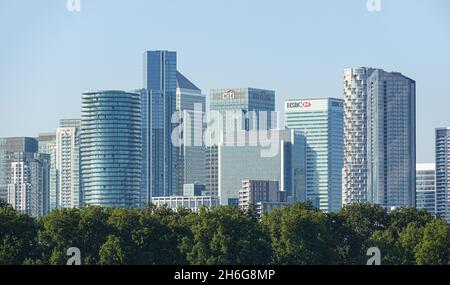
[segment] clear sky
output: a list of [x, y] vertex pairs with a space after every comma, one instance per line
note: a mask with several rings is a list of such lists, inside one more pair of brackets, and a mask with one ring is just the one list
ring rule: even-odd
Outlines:
[[381, 0], [381, 12], [369, 12], [366, 6], [367, 0], [316, 0], [312, 1], [282, 0], [81, 0], [81, 12], [69, 12], [66, 8], [66, 0], [0, 0], [0, 136], [34, 136], [42, 132], [53, 132], [61, 118], [75, 118], [80, 116], [81, 93], [88, 90], [109, 89], [131, 90], [142, 87], [142, 55], [145, 50], [165, 49], [178, 51], [178, 68], [208, 95], [211, 88], [251, 86], [276, 90], [277, 107], [281, 112], [285, 98], [335, 97], [343, 98], [343, 71], [345, 67], [368, 66], [401, 72], [417, 81], [417, 147], [418, 162], [434, 162], [434, 127], [450, 126], [450, 0]]

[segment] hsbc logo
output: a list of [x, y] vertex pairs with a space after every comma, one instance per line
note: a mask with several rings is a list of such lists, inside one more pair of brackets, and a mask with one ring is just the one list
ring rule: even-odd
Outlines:
[[298, 102], [287, 102], [286, 105], [287, 109], [300, 108], [310, 108], [312, 104], [308, 101], [302, 101]]

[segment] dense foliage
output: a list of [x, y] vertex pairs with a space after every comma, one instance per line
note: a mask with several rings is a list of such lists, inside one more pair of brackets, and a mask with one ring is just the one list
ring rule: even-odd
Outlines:
[[234, 207], [222, 207], [210, 210], [203, 209], [197, 214], [184, 209], [174, 212], [169, 209], [150, 206], [143, 210], [88, 207], [81, 209], [66, 209], [53, 212], [39, 220], [18, 213], [5, 203], [0, 201], [0, 264], [65, 264], [69, 258], [66, 254], [69, 247], [76, 247], [81, 250], [82, 264], [236, 264], [257, 265], [270, 264], [295, 265], [312, 264], [365, 264], [368, 258], [366, 254], [368, 247], [378, 247], [381, 251], [383, 264], [449, 264], [450, 250], [450, 227], [445, 221], [432, 218], [426, 211], [407, 208], [395, 210], [388, 214], [380, 207], [368, 204], [356, 204], [345, 207], [338, 213], [324, 213], [306, 204], [299, 203], [285, 208], [274, 210], [259, 221], [252, 209], [245, 213]]

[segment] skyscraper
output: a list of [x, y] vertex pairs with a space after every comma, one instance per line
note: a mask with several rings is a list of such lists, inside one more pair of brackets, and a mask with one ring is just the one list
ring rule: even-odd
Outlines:
[[10, 182], [11, 174], [11, 163], [19, 161], [25, 157], [34, 157], [34, 155], [38, 150], [38, 143], [35, 138], [23, 137], [13, 137], [9, 138], [0, 138], [0, 198], [7, 202], [7, 189]]
[[[233, 136], [235, 132], [264, 129], [277, 128], [277, 118], [272, 117], [272, 111], [275, 111], [275, 92], [271, 90], [267, 90], [254, 88], [227, 88], [225, 89], [213, 89], [210, 93], [210, 109], [211, 113], [207, 120], [207, 131], [205, 135], [209, 141], [206, 150], [206, 192], [210, 195], [218, 195], [219, 191], [219, 186], [218, 181], [219, 177], [218, 170], [218, 150], [217, 146], [220, 141], [222, 135], [230, 134]], [[242, 121], [240, 123], [238, 116], [241, 116]]]
[[367, 106], [367, 169], [368, 173], [367, 186], [367, 195], [368, 201], [382, 206], [389, 210], [398, 207], [415, 207], [416, 143], [416, 119], [415, 104], [416, 100], [415, 81], [396, 72], [386, 72], [382, 70], [376, 70], [368, 77]]
[[416, 207], [419, 209], [425, 209], [433, 216], [435, 216], [436, 193], [435, 184], [435, 164], [431, 163], [420, 163], [416, 165]]
[[313, 205], [322, 210], [328, 212], [334, 212], [340, 210], [342, 203], [342, 178], [343, 156], [343, 103], [342, 99], [327, 98], [323, 99], [306, 99], [300, 100], [294, 99], [285, 101], [285, 123], [287, 128], [300, 130], [306, 138], [307, 143], [306, 164], [306, 197]]
[[144, 175], [144, 182], [142, 186], [141, 205], [148, 203], [152, 197], [169, 196], [177, 193], [178, 179], [177, 170], [178, 148], [172, 144], [171, 139], [172, 132], [175, 126], [171, 121], [171, 118], [176, 109], [177, 69], [177, 56], [176, 52], [168, 51], [148, 51], [144, 53], [143, 72], [144, 70], [143, 87], [146, 91], [142, 99], [144, 119], [144, 140], [143, 152], [146, 175]]
[[7, 201], [13, 208], [22, 213], [31, 215], [35, 217], [39, 217], [45, 215], [49, 209], [49, 184], [50, 156], [46, 154], [35, 154], [34, 157], [23, 155], [15, 162], [11, 162], [11, 168], [10, 181], [7, 187]]
[[48, 154], [50, 158], [49, 187], [49, 211], [57, 209], [58, 201], [58, 173], [56, 169], [56, 136], [55, 132], [50, 134], [39, 134], [38, 139], [38, 152], [44, 154]]
[[56, 166], [58, 180], [57, 201], [57, 208], [72, 208], [80, 206], [80, 195], [79, 160], [79, 150], [80, 136], [81, 120], [77, 119], [64, 119], [60, 121], [60, 126], [56, 131]]
[[139, 207], [141, 180], [142, 138], [141, 119], [141, 103], [139, 94], [112, 90], [83, 93], [82, 100], [81, 141], [80, 147], [81, 179], [83, 194], [83, 204], [90, 205], [98, 205], [108, 207], [121, 207], [126, 208]]
[[440, 128], [436, 129], [436, 171], [436, 215], [444, 219], [450, 224], [450, 127], [447, 128]]
[[179, 152], [177, 166], [178, 182], [177, 191], [179, 196], [183, 191], [183, 185], [196, 183], [205, 184], [205, 148], [203, 142], [203, 130], [204, 132], [203, 116], [206, 106], [206, 99], [200, 89], [179, 72], [177, 72], [176, 107], [177, 112], [181, 115], [181, 145], [178, 150]]
[[344, 165], [342, 175], [343, 204], [349, 204], [355, 202], [367, 202], [367, 81], [369, 76], [375, 69], [364, 67], [358, 68], [349, 68], [344, 70]]

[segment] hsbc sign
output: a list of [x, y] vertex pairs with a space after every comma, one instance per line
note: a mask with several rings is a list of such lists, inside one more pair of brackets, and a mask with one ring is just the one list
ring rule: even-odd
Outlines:
[[286, 108], [289, 109], [307, 108], [310, 108], [312, 104], [311, 103], [310, 101], [300, 101], [296, 102], [287, 102], [286, 104]]

